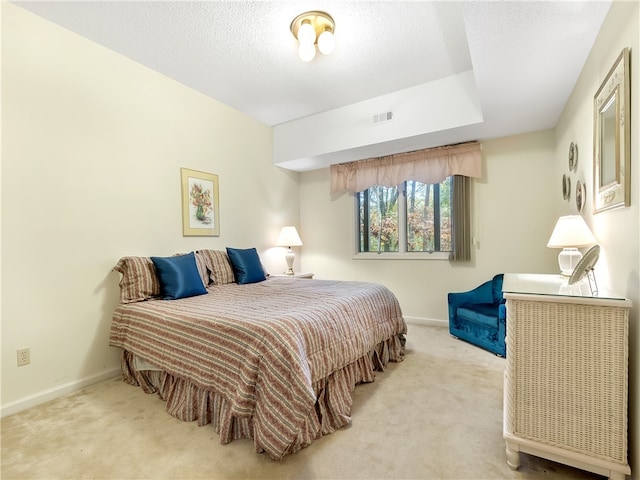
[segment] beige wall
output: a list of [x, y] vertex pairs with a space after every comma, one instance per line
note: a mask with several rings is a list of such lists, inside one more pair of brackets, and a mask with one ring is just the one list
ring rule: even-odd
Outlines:
[[[592, 229], [601, 246], [601, 253], [595, 271], [599, 283], [610, 287], [616, 292], [629, 298], [634, 304], [630, 316], [630, 374], [629, 378], [630, 432], [630, 462], [634, 478], [640, 478], [640, 309], [640, 138], [640, 53], [640, 11], [638, 2], [614, 2], [608, 16], [569, 99], [556, 129], [556, 160], [554, 178], [560, 178], [563, 173], [568, 173], [567, 158], [570, 143], [575, 142], [579, 147], [578, 172], [571, 175], [573, 184], [579, 179], [585, 181], [587, 186], [587, 203], [583, 212], [585, 219]], [[592, 214], [593, 202], [593, 97], [624, 46], [631, 49], [631, 207], [596, 214]], [[571, 203], [561, 202], [561, 214], [576, 214], [573, 195]]]
[[[2, 2], [2, 372], [2, 414], [10, 413], [19, 402], [21, 408], [115, 373], [119, 366], [118, 352], [108, 346], [109, 319], [118, 299], [117, 275], [110, 271], [121, 255], [166, 255], [198, 248], [257, 247], [271, 271], [285, 267], [279, 249], [271, 249], [282, 225], [298, 221], [298, 174], [272, 166], [270, 128], [190, 89], [7, 2]], [[181, 225], [180, 166], [219, 174], [221, 237], [182, 237]], [[31, 347], [31, 365], [16, 367], [16, 348]]]
[[555, 223], [554, 215], [550, 214], [557, 197], [562, 198], [560, 183], [553, 177], [555, 140], [553, 131], [549, 130], [483, 142], [483, 178], [472, 181], [473, 236], [479, 241], [470, 264], [456, 265], [440, 260], [362, 260], [353, 258], [355, 241], [354, 196], [345, 194], [331, 199], [329, 192], [329, 169], [302, 173], [300, 179], [300, 199], [301, 233], [304, 243], [302, 265], [303, 270], [314, 272], [318, 278], [339, 278], [381, 282], [392, 289], [399, 298], [405, 316], [416, 322], [447, 321], [447, 292], [471, 289], [499, 272], [548, 272], [557, 267], [557, 251], [545, 247]]

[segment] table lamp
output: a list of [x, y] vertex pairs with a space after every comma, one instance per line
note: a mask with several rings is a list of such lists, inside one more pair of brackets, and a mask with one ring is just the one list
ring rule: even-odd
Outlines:
[[295, 255], [291, 247], [294, 246], [301, 246], [303, 245], [295, 226], [284, 226], [281, 231], [277, 242], [277, 246], [287, 247], [288, 249], [285, 256], [288, 268], [285, 274], [288, 275], [294, 275], [293, 266]]
[[581, 215], [571, 215], [567, 216], [561, 216], [558, 220], [546, 247], [555, 248], [563, 248], [558, 257], [558, 261], [562, 276], [571, 276], [572, 272], [582, 256], [578, 248], [588, 247], [598, 242], [597, 241]]

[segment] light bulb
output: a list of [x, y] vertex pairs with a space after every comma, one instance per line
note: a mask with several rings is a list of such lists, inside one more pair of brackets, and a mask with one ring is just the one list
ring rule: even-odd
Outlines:
[[335, 47], [335, 38], [331, 30], [327, 28], [321, 34], [318, 39], [318, 48], [320, 52], [326, 55], [330, 54], [334, 51]]
[[300, 44], [300, 45], [305, 44], [309, 44], [314, 45], [316, 38], [316, 33], [314, 28], [309, 20], [304, 20], [298, 29], [297, 38]]
[[316, 49], [313, 43], [309, 44], [301, 43], [300, 42], [298, 52], [300, 59], [306, 62], [309, 62], [314, 59], [316, 53]]

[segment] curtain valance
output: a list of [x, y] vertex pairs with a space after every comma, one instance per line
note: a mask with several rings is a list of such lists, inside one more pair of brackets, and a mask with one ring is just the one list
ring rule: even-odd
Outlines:
[[331, 194], [345, 192], [358, 192], [363, 191], [374, 185], [379, 185], [390, 187], [398, 185], [407, 180], [413, 180], [428, 184], [439, 183], [445, 180], [448, 176], [459, 175], [475, 178], [481, 177], [481, 144], [476, 142], [439, 147], [334, 165], [330, 166], [331, 186]]

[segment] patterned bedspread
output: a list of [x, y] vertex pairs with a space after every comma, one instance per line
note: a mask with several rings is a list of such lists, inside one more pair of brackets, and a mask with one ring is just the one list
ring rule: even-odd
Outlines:
[[[397, 346], [397, 335], [406, 332], [406, 326], [396, 297], [385, 286], [363, 282], [349, 282], [273, 277], [266, 281], [247, 285], [228, 284], [208, 287], [208, 294], [179, 300], [155, 300], [119, 305], [113, 315], [110, 343], [156, 366], [175, 377], [189, 381], [201, 389], [221, 395], [230, 406], [232, 417], [250, 418], [256, 444], [276, 460], [304, 446], [297, 445], [301, 430], [307, 428], [310, 415], [317, 415], [318, 385], [322, 380], [372, 354], [377, 346], [390, 339]], [[403, 349], [397, 348], [390, 360], [402, 361]]]

